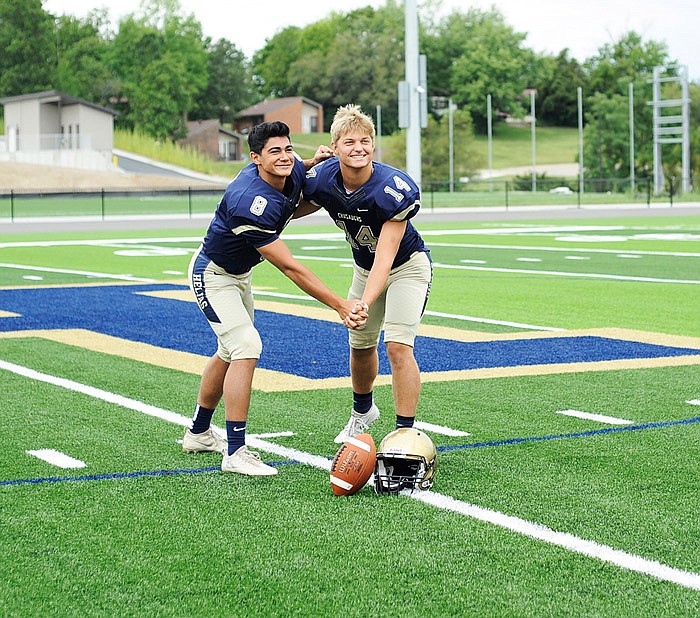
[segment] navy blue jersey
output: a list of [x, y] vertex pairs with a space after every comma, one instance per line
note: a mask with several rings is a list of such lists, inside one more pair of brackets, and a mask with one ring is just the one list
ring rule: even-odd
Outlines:
[[215, 263], [231, 274], [238, 275], [246, 272], [265, 259], [257, 250], [277, 239], [299, 205], [305, 172], [305, 165], [295, 155], [293, 172], [286, 180], [284, 193], [277, 190], [260, 178], [256, 164], [251, 163], [243, 169], [229, 185], [218, 205], [203, 242], [203, 252]]
[[[405, 172], [384, 164], [373, 162], [373, 172], [370, 179], [356, 191], [348, 194], [343, 185], [339, 160], [335, 157], [318, 164], [308, 171], [304, 191], [304, 198], [327, 211], [337, 226], [345, 232], [347, 241], [351, 246], [354, 259], [357, 265], [367, 270], [372, 268], [378, 240], [382, 225], [387, 221], [403, 221], [415, 216], [420, 207], [420, 191], [414, 182]], [[391, 268], [396, 268], [406, 262], [415, 251], [427, 251], [421, 237], [409, 220]]]

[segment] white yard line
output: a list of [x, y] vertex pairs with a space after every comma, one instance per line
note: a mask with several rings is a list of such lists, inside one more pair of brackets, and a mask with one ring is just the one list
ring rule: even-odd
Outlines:
[[[96, 245], [94, 246], [108, 245], [114, 243], [132, 244], [147, 243], [199, 243], [203, 240], [201, 236], [187, 236], [185, 237], [137, 238], [95, 239], [73, 240], [38, 241], [21, 241], [0, 243], [0, 248], [27, 247], [77, 246]], [[512, 234], [533, 233], [549, 233], [595, 231], [611, 231], [624, 230], [624, 226], [551, 226], [545, 227], [486, 228], [451, 230], [431, 230], [421, 231], [422, 236]], [[327, 233], [290, 233], [283, 236], [284, 240], [345, 240], [345, 235], [340, 232], [329, 232]]]
[[[566, 329], [554, 327], [533, 325], [529, 324], [483, 318], [463, 315], [425, 310], [426, 315], [464, 321], [497, 325], [514, 327], [529, 330], [556, 331], [565, 331]], [[254, 296], [266, 296], [278, 298], [300, 300], [315, 301], [312, 297], [304, 295], [280, 293], [253, 289]]]
[[136, 277], [131, 275], [121, 274], [112, 274], [89, 271], [66, 269], [62, 269], [47, 267], [39, 267], [26, 265], [16, 264], [0, 263], [0, 268], [6, 268], [38, 272], [68, 274], [72, 274], [96, 278], [100, 278], [147, 283], [154, 283], [158, 280], [148, 278]]
[[621, 425], [633, 424], [633, 421], [599, 414], [591, 413], [575, 410], [561, 410], [555, 412], [558, 414], [582, 419], [595, 421], [608, 424]]
[[464, 321], [506, 326], [531, 330], [554, 331], [564, 331], [567, 329], [554, 327], [533, 325], [529, 324], [475, 317], [456, 314], [452, 314], [426, 310], [425, 315], [440, 317]]
[[[406, 494], [412, 499], [497, 526], [528, 537], [561, 547], [570, 551], [612, 564], [624, 569], [641, 573], [691, 589], [700, 590], [700, 574], [682, 570], [651, 560], [569, 534], [556, 531], [542, 525], [455, 499], [432, 491]], [[75, 391], [180, 425], [188, 425], [190, 418], [141, 402], [69, 380], [46, 374], [12, 363], [0, 361], [0, 368], [20, 375]], [[251, 447], [288, 458], [329, 472], [331, 463], [327, 458], [275, 444], [251, 435], [247, 441]]]
[[76, 469], [86, 467], [86, 463], [82, 461], [69, 456], [67, 454], [51, 449], [41, 449], [37, 450], [30, 450], [26, 451], [28, 454], [38, 458], [54, 466], [66, 469]]
[[560, 276], [574, 278], [589, 278], [602, 279], [659, 283], [696, 284], [700, 284], [700, 280], [670, 279], [621, 275], [616, 275], [600, 273], [590, 273], [540, 270], [504, 268], [446, 264], [434, 262], [433, 265], [435, 268], [456, 269], [495, 272], [510, 273], [553, 276]]
[[[431, 242], [429, 246], [435, 246], [455, 248], [499, 249], [504, 250], [531, 251], [559, 252], [574, 253], [587, 253], [618, 254], [622, 252], [620, 249], [606, 249], [586, 248], [564, 247], [546, 247], [511, 245], [492, 245], [478, 244], [456, 243], [441, 243]], [[624, 250], [624, 254], [680, 257], [700, 257], [700, 253], [684, 252], [651, 251], [639, 250]]]
[[466, 437], [471, 435], [470, 433], [453, 429], [452, 428], [434, 424], [421, 421], [415, 421], [414, 427], [427, 431], [453, 437]]

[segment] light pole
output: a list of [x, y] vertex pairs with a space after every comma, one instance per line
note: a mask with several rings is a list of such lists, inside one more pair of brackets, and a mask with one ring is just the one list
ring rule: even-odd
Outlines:
[[422, 88], [420, 84], [419, 67], [419, 44], [417, 5], [416, 0], [405, 0], [405, 71], [406, 91], [408, 108], [406, 134], [406, 158], [407, 172], [420, 188], [422, 184], [421, 149], [421, 124], [420, 111]]

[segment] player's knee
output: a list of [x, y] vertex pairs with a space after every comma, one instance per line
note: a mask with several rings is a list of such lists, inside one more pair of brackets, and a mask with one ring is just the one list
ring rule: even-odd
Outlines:
[[411, 348], [411, 354], [418, 328], [419, 322], [412, 324], [408, 324], [392, 322], [386, 322], [384, 329], [384, 337], [387, 347], [387, 353], [389, 353], [389, 344], [394, 343]]
[[[262, 342], [258, 332], [251, 324], [244, 324], [231, 329], [219, 337], [219, 356], [228, 362], [240, 359], [260, 358], [262, 350]], [[224, 354], [221, 353], [223, 348]]]
[[394, 370], [399, 369], [415, 362], [413, 346], [403, 343], [394, 341], [390, 341], [386, 343], [387, 355], [391, 365]]

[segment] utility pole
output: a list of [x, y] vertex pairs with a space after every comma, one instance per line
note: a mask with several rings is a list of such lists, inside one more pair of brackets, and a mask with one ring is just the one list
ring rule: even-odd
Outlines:
[[448, 129], [449, 161], [449, 191], [454, 192], [454, 134], [453, 111], [453, 106], [452, 99], [451, 96], [448, 100]]
[[493, 191], [493, 151], [492, 112], [492, 95], [488, 93], [487, 98], [487, 134], [488, 156], [488, 165], [490, 184], [490, 191]]
[[579, 152], [579, 195], [583, 197], [584, 191], [584, 170], [583, 137], [583, 103], [582, 88], [578, 86], [577, 91], [578, 117], [578, 130]]
[[630, 162], [629, 166], [630, 174], [630, 188], [633, 198], [635, 193], [635, 151], [634, 128], [634, 85], [631, 81], [628, 88], [629, 92], [629, 124], [630, 146]]
[[405, 94], [407, 99], [406, 150], [406, 160], [407, 172], [420, 188], [422, 184], [421, 145], [421, 94], [426, 94], [425, 87], [421, 85], [420, 79], [418, 17], [416, 0], [405, 0]]
[[535, 105], [535, 91], [534, 89], [530, 91], [530, 103], [531, 125], [531, 138], [532, 160], [532, 192], [537, 192], [536, 156], [536, 128]]

